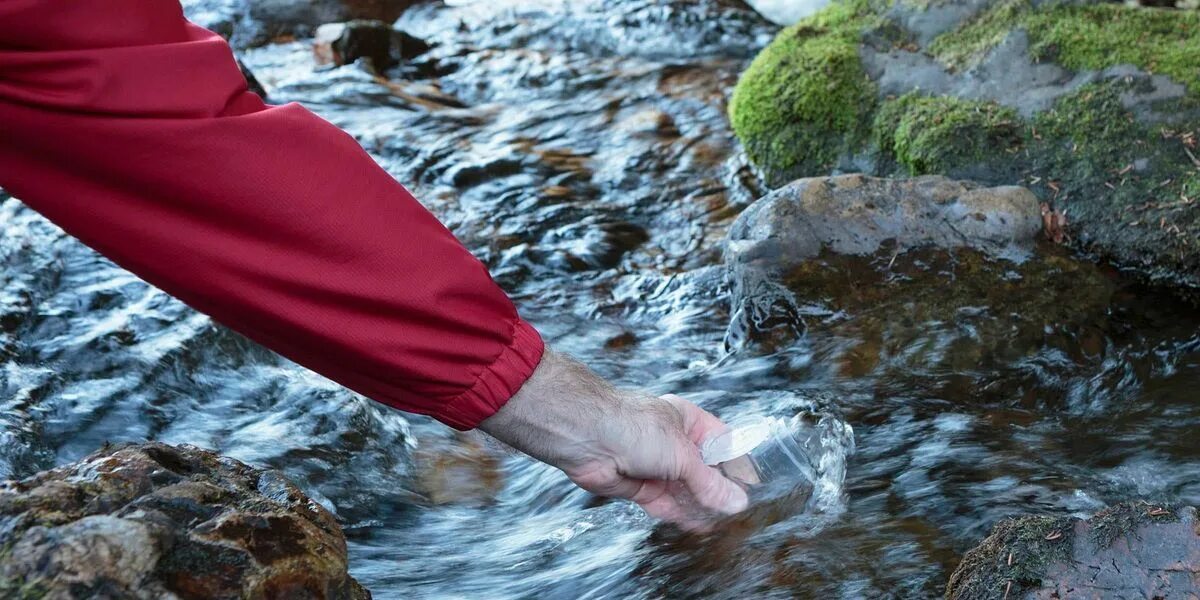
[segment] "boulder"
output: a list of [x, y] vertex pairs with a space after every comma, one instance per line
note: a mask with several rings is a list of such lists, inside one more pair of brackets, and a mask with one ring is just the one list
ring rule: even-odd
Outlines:
[[0, 596], [23, 598], [290, 598], [363, 599], [371, 597], [348, 573], [346, 540], [333, 516], [277, 473], [254, 468], [196, 447], [146, 443], [106, 447], [79, 461], [17, 481], [0, 483]]
[[[1095, 324], [1102, 323], [1116, 289], [1113, 280], [1094, 264], [1070, 258], [1060, 247], [1038, 242], [1043, 221], [1037, 198], [1027, 189], [1015, 186], [990, 187], [936, 176], [896, 179], [843, 175], [799, 180], [768, 194], [743, 211], [728, 232], [725, 256], [731, 291], [732, 315], [726, 342], [731, 349], [754, 343], [769, 352], [794, 344], [807, 331], [841, 341], [845, 349], [830, 357], [829, 364], [851, 377], [890, 373], [954, 393], [949, 386], [981, 389], [975, 396], [998, 401], [1018, 392], [1019, 378], [1000, 386], [996, 374], [1010, 372], [1049, 344], [1066, 355], [1095, 354]], [[947, 379], [946, 372], [970, 374]]]
[[1039, 202], [1029, 190], [1017, 186], [989, 187], [939, 176], [927, 176], [904, 180], [885, 179], [855, 174], [798, 180], [765, 196], [741, 214], [730, 230], [726, 257], [735, 264], [765, 259], [773, 266], [785, 267], [827, 252], [865, 256], [878, 252], [885, 242], [895, 244], [897, 251], [920, 246], [933, 246], [946, 249], [969, 247], [1000, 258], [1022, 258], [1029, 255], [1041, 226]]
[[729, 104], [732, 124], [747, 153], [774, 187], [796, 178], [857, 170], [884, 177], [938, 174], [996, 185], [1024, 185], [1069, 219], [1071, 239], [1080, 246], [1159, 281], [1200, 289], [1200, 213], [1192, 206], [1200, 196], [1200, 74], [1194, 64], [1200, 52], [1200, 12], [1096, 2], [1040, 2], [1033, 0], [969, 0], [878, 2], [866, 0], [834, 0], [827, 8], [781, 31], [744, 72]]
[[1142, 502], [1130, 502], [1111, 507], [1086, 520], [1044, 516], [1025, 517], [1000, 523], [980, 545], [966, 554], [952, 576], [945, 592], [949, 600], [1055, 599], [1147, 598], [1180, 599], [1200, 597], [1200, 522], [1194, 507], [1176, 508]]
[[417, 487], [423, 497], [432, 505], [458, 505], [481, 506], [492, 504], [503, 488], [504, 478], [501, 462], [502, 455], [490, 449], [477, 436], [467, 433], [458, 433], [452, 438], [426, 438], [421, 440], [413, 457], [413, 465]]
[[422, 40], [403, 31], [393, 29], [389, 24], [375, 20], [356, 20], [343, 23], [328, 23], [317, 28], [313, 44], [314, 56], [318, 64], [328, 64], [343, 65], [352, 63], [361, 58], [368, 58], [375, 70], [382, 71], [429, 50], [430, 46]]

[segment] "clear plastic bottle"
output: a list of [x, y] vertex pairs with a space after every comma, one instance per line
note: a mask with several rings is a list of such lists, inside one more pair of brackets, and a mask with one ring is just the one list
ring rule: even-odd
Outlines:
[[[853, 434], [844, 423], [821, 418], [810, 413], [802, 413], [788, 419], [762, 416], [741, 419], [731, 422], [728, 430], [707, 439], [701, 445], [701, 454], [707, 464], [717, 467], [729, 478], [744, 486], [754, 501], [803, 491], [821, 493], [820, 487], [824, 486], [830, 475], [834, 475], [839, 490], [844, 476], [846, 450], [853, 451]], [[833, 453], [838, 459], [838, 473], [827, 473]]]

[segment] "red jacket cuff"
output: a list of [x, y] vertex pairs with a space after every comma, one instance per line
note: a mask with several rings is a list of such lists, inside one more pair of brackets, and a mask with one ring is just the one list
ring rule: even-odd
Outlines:
[[537, 331], [523, 320], [519, 319], [514, 324], [512, 340], [480, 375], [469, 389], [448, 402], [433, 416], [440, 421], [456, 429], [463, 430], [473, 429], [504, 406], [532, 374], [542, 358], [544, 350], [544, 343]]

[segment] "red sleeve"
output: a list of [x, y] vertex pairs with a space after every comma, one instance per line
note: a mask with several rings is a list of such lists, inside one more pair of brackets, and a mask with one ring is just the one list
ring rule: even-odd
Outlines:
[[118, 264], [217, 320], [289, 358], [371, 398], [407, 411], [428, 414], [456, 428], [471, 428], [500, 408], [522, 385], [541, 358], [543, 343], [476, 259], [348, 135], [298, 105], [268, 106], [248, 91], [228, 46], [220, 37], [185, 21], [178, 2], [139, 0], [64, 2], [57, 0], [5, 0], [0, 3], [0, 186]]

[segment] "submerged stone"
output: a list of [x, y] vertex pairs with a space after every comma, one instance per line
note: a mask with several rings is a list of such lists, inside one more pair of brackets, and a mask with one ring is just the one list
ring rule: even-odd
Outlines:
[[314, 56], [318, 64], [346, 65], [363, 58], [369, 59], [375, 71], [383, 71], [403, 61], [419, 55], [429, 50], [430, 46], [422, 40], [403, 31], [394, 29], [386, 22], [375, 20], [356, 20], [342, 23], [328, 23], [317, 28], [313, 43]]
[[37, 598], [280, 598], [366, 599], [371, 596], [348, 574], [346, 540], [333, 516], [281, 476], [190, 446], [150, 443], [106, 447], [77, 462], [24, 479], [0, 483], [0, 597]]

